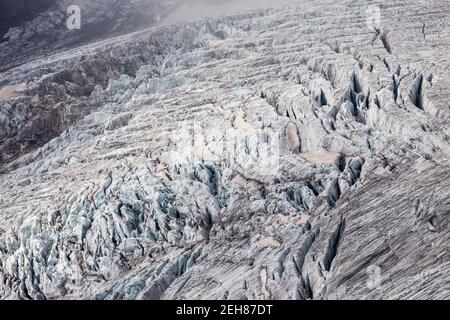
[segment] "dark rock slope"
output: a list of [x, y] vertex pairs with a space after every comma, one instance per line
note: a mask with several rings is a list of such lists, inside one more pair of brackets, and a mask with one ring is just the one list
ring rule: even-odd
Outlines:
[[[39, 1], [31, 0], [2, 0], [0, 3], [0, 35], [2, 39], [4, 34], [12, 27], [20, 25], [32, 19], [41, 12], [45, 10], [50, 6], [56, 2], [56, 0], [43, 0]], [[1, 38], [0, 42], [2, 42]]]
[[378, 8], [373, 1], [301, 1], [297, 6], [212, 19], [140, 32], [82, 47], [17, 66], [0, 74], [0, 222], [0, 298], [47, 299], [93, 298], [98, 299], [348, 299], [449, 298], [450, 179], [449, 116], [450, 87], [449, 20], [450, 6], [444, 1], [380, 1]]
[[[52, 54], [56, 51], [79, 46], [97, 40], [134, 31], [153, 26], [177, 7], [182, 0], [94, 0], [80, 0], [76, 1], [66, 0], [13, 0], [3, 0], [0, 4], [0, 70], [6, 70], [10, 68], [35, 59], [43, 55]], [[81, 16], [81, 29], [70, 30], [67, 26], [67, 22], [71, 14], [67, 12], [70, 5], [79, 5]]]

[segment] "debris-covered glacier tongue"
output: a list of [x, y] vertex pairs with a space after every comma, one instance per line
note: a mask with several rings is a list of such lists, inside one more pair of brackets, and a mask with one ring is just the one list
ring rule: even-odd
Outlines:
[[0, 73], [0, 299], [406, 299], [448, 298], [450, 225], [449, 108], [450, 95], [448, 3], [440, 1], [302, 1], [290, 7], [257, 11], [156, 28], [88, 45], [22, 64]]

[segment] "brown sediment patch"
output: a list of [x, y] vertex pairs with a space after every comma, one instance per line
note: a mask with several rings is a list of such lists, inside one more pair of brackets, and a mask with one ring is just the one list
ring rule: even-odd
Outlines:
[[293, 153], [298, 154], [300, 151], [301, 147], [301, 143], [297, 126], [292, 122], [289, 122], [286, 129], [286, 138], [287, 144], [289, 148]]
[[23, 95], [22, 91], [24, 91], [27, 87], [26, 83], [21, 83], [19, 84], [14, 85], [10, 86], [7, 86], [0, 89], [0, 98], [7, 98], [21, 96]]
[[306, 214], [302, 214], [299, 216], [292, 216], [288, 215], [278, 214], [278, 217], [281, 224], [296, 224], [301, 225], [305, 224], [311, 219], [311, 215]]
[[267, 237], [265, 238], [260, 240], [259, 243], [261, 246], [268, 247], [277, 247], [281, 246], [281, 242], [272, 237]]
[[336, 162], [339, 158], [340, 154], [339, 153], [323, 151], [315, 151], [311, 152], [303, 153], [300, 155], [305, 158], [308, 161], [317, 164], [330, 164]]
[[270, 300], [271, 296], [271, 292], [269, 291], [267, 287], [268, 277], [266, 268], [263, 268], [260, 273], [261, 281], [261, 292], [263, 295], [265, 300]]

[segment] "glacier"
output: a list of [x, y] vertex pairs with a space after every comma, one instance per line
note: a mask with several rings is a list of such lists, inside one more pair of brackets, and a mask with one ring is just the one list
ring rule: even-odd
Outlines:
[[[274, 9], [264, 9], [154, 27], [65, 50], [16, 65], [0, 73], [0, 299], [430, 299], [449, 298], [450, 188], [450, 150], [449, 3], [435, 0], [317, 1], [308, 0]], [[367, 24], [367, 11], [373, 4], [380, 4], [380, 26]]]

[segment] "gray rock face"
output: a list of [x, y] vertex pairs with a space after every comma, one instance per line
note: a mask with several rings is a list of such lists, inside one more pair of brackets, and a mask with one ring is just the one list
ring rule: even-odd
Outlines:
[[449, 5], [441, 1], [380, 1], [376, 7], [372, 1], [303, 1], [296, 6], [214, 18], [139, 32], [74, 49], [12, 68], [0, 74], [0, 298], [9, 299], [380, 299], [450, 298], [448, 283], [450, 202], [449, 129], [450, 102]]
[[[39, 56], [52, 54], [56, 51], [72, 48], [98, 40], [127, 33], [156, 25], [159, 21], [176, 8], [182, 0], [97, 0], [93, 1], [89, 0], [25, 0], [15, 1], [5, 0], [0, 5], [0, 71], [4, 71], [28, 61], [32, 61]], [[69, 29], [67, 23], [73, 21], [71, 17], [73, 12], [68, 9], [73, 5], [77, 5], [80, 10], [80, 29]]]
[[[55, 0], [43, 0], [39, 1], [29, 0], [5, 0], [0, 3], [0, 35], [3, 39], [3, 36], [10, 28], [21, 24], [35, 17], [36, 15], [45, 10], [53, 4], [55, 3]], [[1, 38], [0, 42], [2, 42]]]

